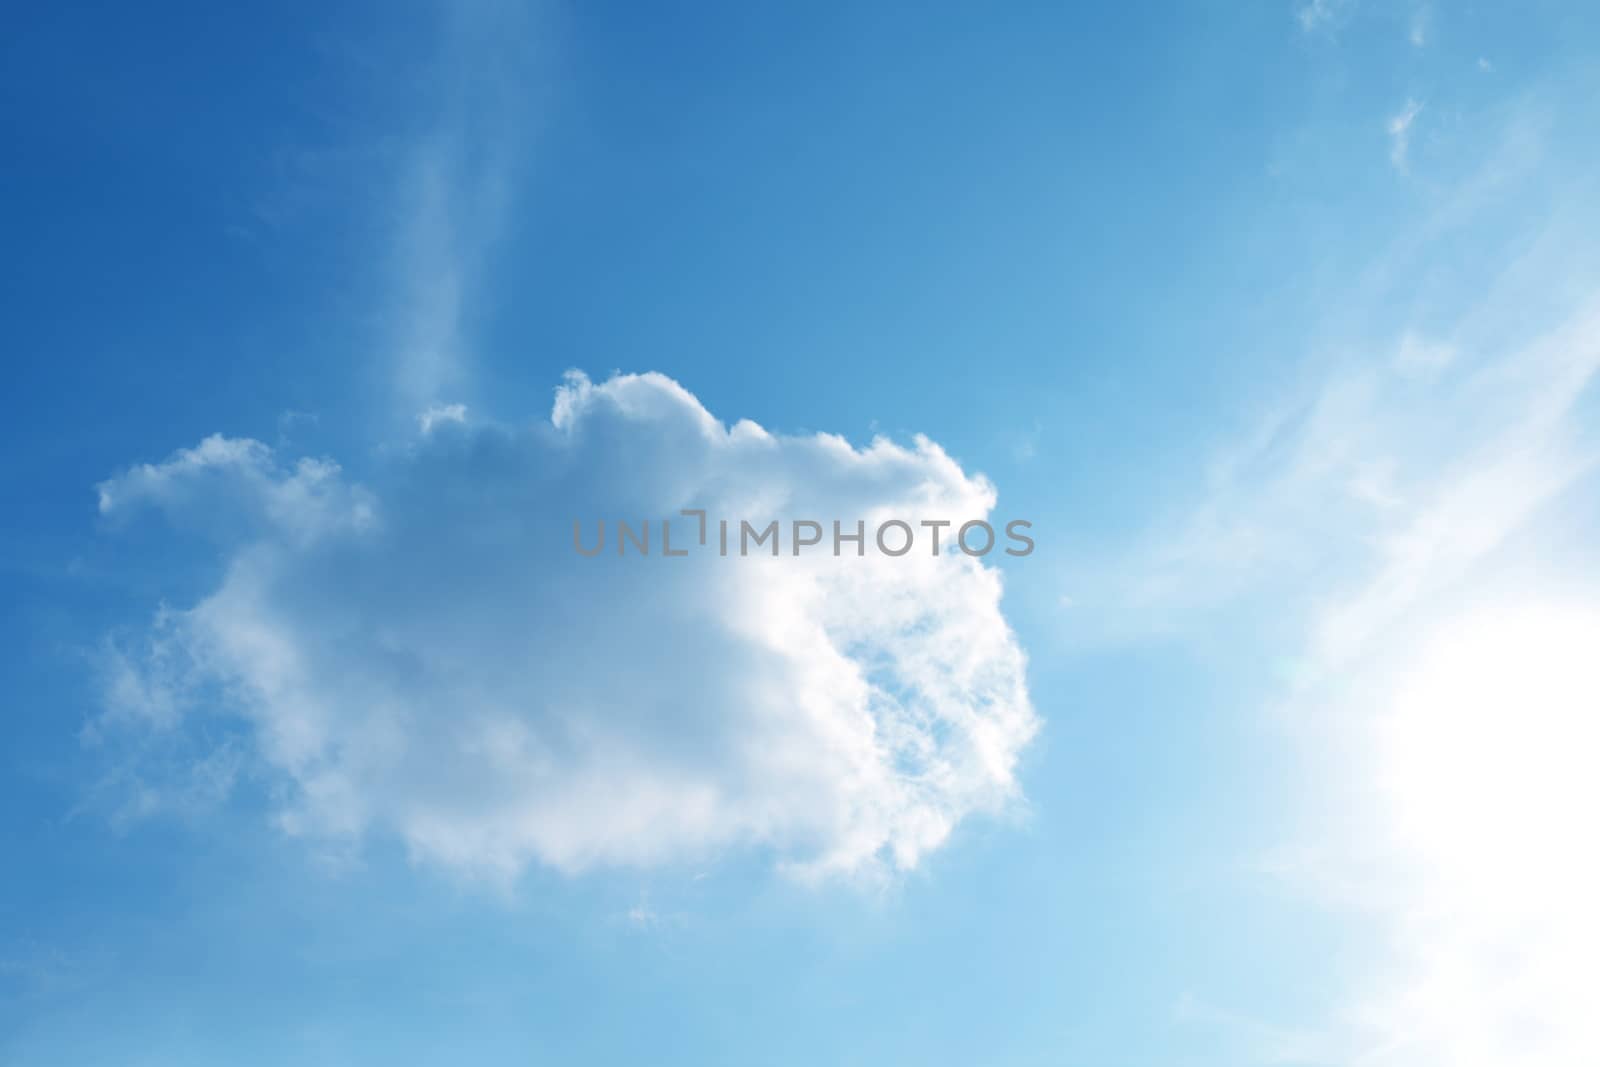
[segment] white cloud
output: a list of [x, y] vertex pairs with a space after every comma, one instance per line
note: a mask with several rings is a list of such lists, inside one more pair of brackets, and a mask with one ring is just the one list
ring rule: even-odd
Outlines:
[[[779, 437], [745, 421], [727, 429], [674, 381], [648, 374], [594, 383], [575, 375], [558, 393], [551, 421], [515, 428], [442, 420], [358, 487], [327, 461], [282, 462], [265, 444], [219, 438], [101, 485], [102, 510], [111, 518], [148, 504], [218, 540], [227, 565], [219, 586], [191, 606], [159, 613], [143, 643], [124, 641], [111, 701], [152, 711], [107, 717], [100, 732], [180, 730], [206, 716], [243, 724], [258, 770], [277, 782], [281, 826], [318, 841], [355, 843], [371, 832], [399, 835], [415, 857], [476, 875], [511, 879], [530, 861], [566, 870], [687, 861], [733, 847], [758, 847], [801, 876], [912, 869], [972, 812], [1000, 812], [1017, 799], [1016, 760], [1038, 725], [1026, 691], [1023, 654], [1000, 612], [1000, 574], [966, 555], [721, 557], [579, 558], [572, 546], [572, 520], [658, 519], [694, 507], [733, 518], [936, 518], [984, 518], [995, 492], [923, 438], [908, 449], [880, 439], [861, 450], [834, 436]], [[683, 545], [696, 524], [681, 518], [673, 537]]]
[[1367, 583], [1326, 603], [1313, 632], [1318, 661], [1332, 668], [1342, 664], [1415, 605], [1445, 591], [1560, 493], [1593, 468], [1598, 456], [1569, 423], [1574, 410], [1600, 366], [1600, 304], [1583, 310], [1562, 328], [1469, 377], [1443, 407], [1444, 418], [1457, 423], [1458, 453], [1441, 469], [1432, 470], [1418, 504], [1374, 536], [1379, 565]]
[[[1213, 632], [1219, 611], [1249, 625], [1251, 607], [1271, 609], [1276, 639], [1308, 627], [1308, 646], [1287, 673], [1324, 674], [1452, 585], [1594, 467], [1600, 442], [1577, 412], [1600, 366], [1600, 311], [1591, 252], [1582, 237], [1593, 229], [1588, 203], [1568, 194], [1548, 114], [1517, 107], [1486, 138], [1479, 168], [1428, 191], [1420, 213], [1394, 232], [1347, 288], [1328, 293], [1326, 322], [1309, 325], [1300, 373], [1259, 400], [1255, 416], [1221, 444], [1195, 476], [1196, 489], [1126, 547], [1085, 561], [1063, 577], [1062, 590], [1084, 605], [1105, 639]], [[1501, 212], [1536, 205], [1543, 227], [1505, 226]], [[1351, 323], [1373, 323], [1352, 337]]]
[[1306, 0], [1296, 11], [1296, 17], [1303, 31], [1310, 33], [1323, 29], [1331, 25], [1346, 6], [1348, 0]]
[[[1338, 369], [1268, 412], [1253, 431], [1215, 457], [1204, 475], [1201, 500], [1155, 527], [1127, 556], [1089, 561], [1069, 579], [1069, 594], [1090, 604], [1093, 618], [1116, 636], [1189, 631], [1210, 613], [1241, 604], [1270, 602], [1279, 621], [1292, 617], [1307, 628], [1307, 643], [1293, 670], [1307, 684], [1341, 671], [1452, 587], [1600, 462], [1600, 448], [1574, 414], [1600, 367], [1600, 302], [1579, 310], [1562, 327], [1491, 357], [1465, 358], [1451, 342], [1423, 341], [1409, 331], [1384, 354]], [[1330, 575], [1366, 575], [1364, 581], [1332, 584]]]
[[[1293, 591], [1295, 604], [1318, 599], [1312, 648], [1302, 667], [1316, 673], [1336, 669], [1411, 605], [1444, 588], [1593, 465], [1594, 454], [1572, 440], [1570, 414], [1600, 363], [1600, 303], [1552, 333], [1491, 357], [1463, 358], [1454, 342], [1424, 340], [1408, 330], [1383, 353], [1342, 366], [1287, 397], [1208, 464], [1197, 504], [1158, 524], [1127, 557], [1091, 561], [1072, 578], [1072, 595], [1092, 602], [1096, 618], [1118, 632], [1177, 630], [1220, 605]], [[1370, 571], [1372, 581], [1337, 591], [1325, 588], [1325, 575]]]
[[460, 423], [465, 422], [467, 413], [466, 405], [459, 403], [444, 405], [432, 405], [418, 416], [418, 427], [424, 435], [431, 433], [435, 426], [447, 422]]
[[1422, 104], [1413, 99], [1408, 99], [1402, 109], [1389, 119], [1386, 126], [1390, 143], [1390, 161], [1397, 171], [1403, 174], [1409, 172], [1409, 152], [1412, 126], [1423, 108]]
[[305, 546], [339, 530], [361, 530], [375, 521], [371, 497], [363, 489], [344, 484], [337, 463], [306, 457], [287, 467], [280, 465], [272, 449], [259, 441], [211, 435], [191, 449], [180, 450], [160, 465], [143, 464], [97, 486], [100, 513], [111, 518], [143, 505], [154, 505], [186, 515], [186, 520], [216, 536], [246, 528], [269, 527], [284, 540]]

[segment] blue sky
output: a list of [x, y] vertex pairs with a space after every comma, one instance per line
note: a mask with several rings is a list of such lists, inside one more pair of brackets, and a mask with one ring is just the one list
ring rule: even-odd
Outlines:
[[[1584, 4], [1273, 2], [1086, 12], [1041, 5], [704, 6], [671, 14], [625, 5], [293, 5], [257, 12], [77, 5], [20, 14], [3, 48], [6, 411], [0, 533], [0, 1064], [669, 1063], [1580, 1065], [1600, 1058], [1592, 980], [1600, 870], [1586, 817], [1600, 801], [1583, 759], [1597, 750], [1594, 371], [1600, 358], [1597, 11]], [[699, 501], [757, 517], [912, 509], [1033, 522], [1032, 556], [847, 567], [607, 561], [587, 571], [565, 542], [571, 515], [654, 515]]]

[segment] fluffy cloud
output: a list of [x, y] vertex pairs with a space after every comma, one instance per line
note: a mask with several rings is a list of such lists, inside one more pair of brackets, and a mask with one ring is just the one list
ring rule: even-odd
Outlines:
[[[160, 612], [141, 640], [120, 643], [107, 699], [118, 729], [177, 732], [214, 717], [242, 726], [254, 759], [273, 782], [282, 827], [317, 840], [353, 843], [373, 832], [398, 834], [415, 856], [470, 873], [510, 879], [532, 860], [564, 870], [685, 861], [735, 846], [761, 848], [802, 877], [911, 869], [971, 812], [998, 812], [1017, 797], [1017, 757], [1038, 726], [1025, 686], [1025, 658], [1000, 611], [1000, 574], [961, 552], [890, 557], [829, 552], [727, 559], [707, 550], [679, 558], [576, 554], [573, 520], [657, 520], [696, 507], [717, 518], [844, 520], [986, 518], [995, 492], [924, 438], [909, 449], [881, 440], [861, 450], [834, 436], [778, 437], [747, 421], [726, 428], [675, 382], [653, 373], [593, 383], [575, 374], [559, 392], [550, 420], [509, 428], [451, 413], [356, 486], [330, 461], [287, 463], [262, 443], [214, 437], [158, 465], [138, 467], [100, 486], [101, 511], [112, 519], [149, 506], [218, 543], [226, 565], [219, 585], [191, 607]], [[695, 520], [679, 518], [672, 533], [680, 545], [693, 539]]]

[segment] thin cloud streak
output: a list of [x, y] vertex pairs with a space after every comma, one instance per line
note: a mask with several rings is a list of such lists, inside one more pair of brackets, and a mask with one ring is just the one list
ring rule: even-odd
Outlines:
[[1400, 111], [1390, 118], [1386, 126], [1390, 142], [1390, 162], [1401, 175], [1409, 173], [1409, 158], [1412, 126], [1423, 109], [1423, 104], [1413, 99], [1409, 99]]
[[379, 368], [403, 419], [410, 419], [435, 406], [471, 401], [476, 394], [469, 339], [463, 327], [473, 293], [513, 206], [514, 191], [525, 170], [539, 113], [540, 73], [551, 65], [540, 34], [544, 26], [535, 13], [512, 3], [479, 3], [447, 8], [443, 13], [442, 44], [427, 79], [439, 106], [430, 125], [416, 133], [400, 167], [391, 210], [390, 293], [385, 315], [390, 324], [388, 350]]

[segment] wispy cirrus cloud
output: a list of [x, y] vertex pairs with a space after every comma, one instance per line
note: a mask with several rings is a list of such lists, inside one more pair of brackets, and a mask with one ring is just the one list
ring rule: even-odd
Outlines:
[[1422, 5], [1415, 10], [1411, 17], [1408, 33], [1408, 39], [1411, 45], [1416, 48], [1422, 48], [1427, 45], [1432, 28], [1433, 18], [1432, 8], [1426, 5]]
[[433, 406], [471, 400], [474, 389], [470, 341], [462, 327], [474, 291], [483, 288], [484, 274], [498, 235], [503, 232], [539, 125], [545, 72], [551, 67], [546, 25], [539, 17], [540, 7], [496, 1], [441, 7], [438, 51], [422, 66], [421, 83], [426, 89], [421, 125], [405, 133], [386, 213], [388, 286], [382, 314], [389, 327], [380, 374], [406, 419]]
[[1413, 125], [1423, 110], [1423, 105], [1414, 99], [1408, 99], [1402, 108], [1387, 120], [1386, 127], [1390, 143], [1389, 155], [1390, 161], [1396, 170], [1402, 174], [1408, 173], [1410, 166], [1410, 148]]
[[[1597, 557], [1571, 541], [1594, 517], [1585, 504], [1600, 476], [1600, 435], [1594, 415], [1600, 371], [1600, 267], [1586, 246], [1594, 209], [1571, 190], [1588, 185], [1592, 161], [1544, 156], [1527, 132], [1547, 124], [1519, 113], [1509, 117], [1501, 152], [1485, 152], [1483, 170], [1431, 190], [1424, 209], [1337, 304], [1339, 321], [1383, 321], [1388, 332], [1365, 346], [1342, 336], [1246, 432], [1217, 450], [1194, 503], [1158, 523], [1132, 557], [1107, 565], [1116, 593], [1085, 578], [1074, 590], [1090, 610], [1179, 637], [1214, 627], [1219, 612], [1257, 647], [1283, 649], [1271, 715], [1320, 758], [1308, 764], [1323, 804], [1338, 814], [1309, 816], [1269, 867], [1320, 911], [1363, 926], [1380, 939], [1356, 986], [1322, 1019], [1295, 1025], [1184, 1004], [1187, 1021], [1227, 1031], [1260, 1062], [1577, 1067], [1600, 1055], [1589, 972], [1600, 949], [1591, 904], [1600, 861], [1574, 820], [1600, 800], [1570, 753], [1594, 750], [1593, 711], [1600, 689], [1593, 667]], [[1471, 272], [1454, 262], [1468, 238], [1481, 239]], [[1453, 291], [1446, 314], [1416, 295]], [[1503, 224], [1528, 214], [1543, 220], [1538, 228]]]

